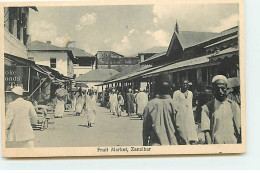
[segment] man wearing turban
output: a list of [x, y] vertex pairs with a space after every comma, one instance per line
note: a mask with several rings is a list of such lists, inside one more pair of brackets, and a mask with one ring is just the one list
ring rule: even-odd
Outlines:
[[240, 109], [237, 103], [231, 100], [226, 97], [227, 93], [227, 81], [228, 81], [226, 77], [222, 75], [216, 75], [212, 80], [213, 90], [213, 94], [215, 98], [202, 107], [201, 120], [201, 129], [205, 135], [205, 139], [207, 144], [233, 144], [240, 143], [241, 137], [241, 116]]

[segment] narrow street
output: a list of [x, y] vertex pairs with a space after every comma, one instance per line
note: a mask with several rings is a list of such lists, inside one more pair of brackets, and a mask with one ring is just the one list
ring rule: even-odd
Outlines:
[[96, 122], [93, 127], [89, 128], [85, 125], [87, 124], [85, 116], [73, 116], [73, 112], [65, 112], [64, 118], [56, 118], [54, 126], [51, 124], [48, 129], [42, 131], [38, 130], [34, 130], [35, 136], [35, 147], [87, 147], [110, 146], [142, 146], [142, 120], [135, 115], [132, 117], [126, 117], [126, 113], [124, 111], [121, 117], [110, 114], [108, 109], [98, 106], [97, 107], [97, 111]]

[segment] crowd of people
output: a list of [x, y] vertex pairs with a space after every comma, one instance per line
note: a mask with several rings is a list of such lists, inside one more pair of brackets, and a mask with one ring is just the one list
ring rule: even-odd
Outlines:
[[73, 93], [72, 104], [72, 112], [74, 112], [76, 117], [81, 115], [86, 117], [87, 121], [87, 127], [92, 127], [92, 126], [95, 122], [96, 112], [96, 108], [97, 92], [92, 89], [86, 90], [82, 90], [80, 87], [78, 91]]
[[[143, 146], [170, 145], [183, 145], [206, 144], [232, 144], [241, 143], [241, 115], [240, 110], [241, 103], [239, 82], [234, 79], [228, 79], [222, 75], [215, 76], [212, 80], [212, 88], [206, 87], [200, 92], [189, 91], [189, 82], [184, 80], [179, 89], [173, 92], [172, 87], [172, 80], [170, 75], [162, 74], [155, 81], [155, 86], [156, 96], [148, 102], [148, 92], [143, 88], [134, 92], [130, 87], [125, 95], [113, 88], [110, 92], [105, 93], [103, 102], [109, 109], [111, 114], [119, 117], [122, 116], [122, 112], [126, 111], [127, 116], [132, 117], [135, 113], [141, 119], [143, 119]], [[7, 143], [7, 147], [34, 147], [33, 141], [34, 135], [31, 125], [37, 114], [32, 103], [23, 99], [23, 87], [17, 86], [12, 89], [13, 101], [7, 105], [6, 117]], [[92, 127], [95, 122], [97, 107], [96, 103], [98, 98], [97, 92], [92, 89], [85, 90], [80, 88], [74, 93], [70, 99], [72, 104], [72, 112], [77, 116], [81, 115], [86, 117], [86, 127]], [[62, 86], [55, 92], [57, 100], [55, 110], [55, 117], [62, 117], [64, 113], [64, 106], [68, 93]], [[203, 134], [204, 141], [202, 142], [201, 134]]]
[[107, 89], [107, 92], [105, 93], [104, 102], [104, 106], [110, 109], [110, 113], [119, 117], [122, 115], [122, 112], [126, 111], [127, 115], [127, 116], [132, 117], [135, 113], [139, 118], [143, 119], [143, 111], [148, 102], [148, 95], [146, 91], [146, 89], [140, 88], [140, 92], [139, 90], [135, 90], [134, 94], [133, 91], [130, 87], [127, 92], [128, 93], [123, 94], [119, 91], [118, 91], [114, 88], [113, 87], [109, 93]]
[[[188, 81], [184, 80], [180, 88], [180, 89], [174, 92], [171, 98], [172, 91], [171, 86], [172, 86], [170, 76], [164, 74], [159, 77], [155, 83], [157, 90], [157, 94], [155, 98], [149, 101], [143, 112], [144, 119], [143, 124], [143, 145], [145, 146], [149, 145], [153, 146], [160, 145], [188, 145], [199, 144], [199, 138], [198, 136], [199, 132], [203, 133], [205, 139], [204, 144], [232, 144], [241, 143], [241, 118], [240, 107], [237, 101], [240, 100], [240, 92], [235, 92], [232, 89], [232, 94], [236, 95], [233, 100], [228, 98], [228, 79], [222, 75], [215, 76], [212, 80], [212, 97], [209, 96], [209, 91], [207, 90], [198, 97], [207, 96], [198, 100], [197, 110], [193, 110], [192, 102], [193, 98], [193, 93], [188, 90]], [[194, 117], [194, 111], [195, 113], [197, 118]]]

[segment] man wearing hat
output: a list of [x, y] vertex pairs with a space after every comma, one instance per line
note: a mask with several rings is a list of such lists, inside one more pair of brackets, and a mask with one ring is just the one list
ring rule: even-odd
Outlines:
[[201, 129], [205, 135], [205, 139], [207, 144], [233, 144], [240, 143], [241, 137], [241, 116], [240, 109], [237, 103], [231, 100], [227, 99], [227, 81], [228, 81], [226, 77], [222, 75], [217, 75], [212, 79], [213, 93], [215, 98], [202, 107], [201, 120]]
[[12, 96], [14, 101], [10, 102], [7, 108], [7, 110], [5, 120], [6, 121], [5, 126], [6, 132], [7, 130], [6, 137], [7, 135], [6, 142], [6, 147], [9, 148], [19, 148], [30, 147], [34, 147], [34, 140], [33, 142], [34, 137], [33, 130], [31, 126], [31, 123], [30, 118], [35, 119], [37, 115], [33, 106], [31, 102], [27, 101], [22, 98], [23, 92], [23, 88], [20, 86], [16, 86], [11, 90], [13, 95]]

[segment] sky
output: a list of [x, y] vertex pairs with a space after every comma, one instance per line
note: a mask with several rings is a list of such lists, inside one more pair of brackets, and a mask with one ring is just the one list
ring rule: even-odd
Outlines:
[[53, 45], [64, 47], [67, 39], [75, 40], [75, 46], [84, 50], [94, 55], [99, 51], [114, 51], [125, 56], [130, 56], [153, 47], [162, 46], [168, 46], [173, 33], [176, 21], [178, 22], [180, 31], [218, 32], [219, 32], [237, 25], [239, 21], [238, 4], [178, 4], [164, 5], [156, 4], [154, 5], [134, 5], [100, 6], [54, 7], [38, 7], [39, 13], [30, 9], [29, 30], [32, 41], [36, 40], [43, 41], [51, 41]]

